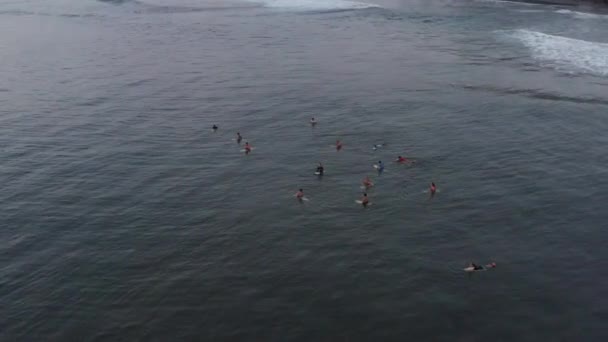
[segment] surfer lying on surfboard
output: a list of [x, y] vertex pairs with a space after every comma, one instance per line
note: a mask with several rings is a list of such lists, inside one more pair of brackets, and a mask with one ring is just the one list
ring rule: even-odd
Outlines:
[[464, 269], [464, 271], [468, 272], [483, 271], [488, 270], [486, 269], [495, 268], [497, 263], [493, 262], [484, 266], [475, 264], [471, 262], [469, 266]]

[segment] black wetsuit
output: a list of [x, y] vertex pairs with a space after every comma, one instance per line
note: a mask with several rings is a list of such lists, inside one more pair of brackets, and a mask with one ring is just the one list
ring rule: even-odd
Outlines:
[[320, 166], [318, 167], [317, 168], [316, 172], [320, 174], [318, 175], [323, 175], [324, 171], [324, 168]]

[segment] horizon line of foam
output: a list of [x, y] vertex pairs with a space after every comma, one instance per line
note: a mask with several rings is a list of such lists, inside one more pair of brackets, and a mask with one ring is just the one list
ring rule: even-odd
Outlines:
[[380, 8], [380, 5], [363, 2], [347, 0], [328, 0], [330, 1], [322, 0], [247, 0], [261, 4], [265, 7], [272, 8], [302, 10], [308, 10], [312, 11], [317, 10], [350, 10], [372, 8]]

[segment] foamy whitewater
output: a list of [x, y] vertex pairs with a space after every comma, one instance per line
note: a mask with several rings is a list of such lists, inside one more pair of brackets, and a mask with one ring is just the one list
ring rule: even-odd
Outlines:
[[574, 11], [566, 9], [561, 9], [554, 12], [561, 14], [569, 15], [575, 18], [582, 19], [608, 19], [608, 15], [583, 12]]
[[532, 53], [534, 58], [540, 61], [542, 65], [554, 67], [562, 71], [571, 72], [582, 71], [597, 75], [603, 76], [608, 75], [608, 44], [588, 41], [552, 35], [524, 29], [520, 29], [505, 33], [509, 36], [522, 42]]
[[321, 11], [338, 10], [361, 9], [378, 7], [380, 6], [374, 4], [354, 1], [342, 0], [329, 0], [325, 1], [321, 0], [250, 0], [250, 1], [262, 4], [266, 7], [280, 9], [306, 11]]

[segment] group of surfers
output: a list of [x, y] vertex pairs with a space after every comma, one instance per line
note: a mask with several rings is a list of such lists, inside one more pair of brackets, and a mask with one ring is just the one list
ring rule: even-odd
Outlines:
[[[493, 262], [484, 266], [472, 262], [463, 271], [470, 272], [483, 271], [496, 267], [496, 263]], [[375, 185], [374, 184], [368, 175], [361, 181], [366, 191], [367, 190]], [[370, 203], [367, 192], [364, 192], [362, 198], [358, 201], [365, 209]], [[296, 193], [295, 196], [299, 201], [307, 200], [304, 195], [304, 191], [301, 187]], [[324, 173], [324, 166], [319, 161], [315, 174], [321, 177]], [[433, 197], [437, 191], [437, 187], [433, 181], [430, 185], [429, 190], [430, 196]], [[383, 161], [379, 161], [374, 167], [377, 169], [378, 173], [382, 173], [385, 167]], [[400, 155], [394, 161], [398, 163], [407, 163], [412, 161]], [[244, 149], [245, 154], [248, 155], [253, 150], [249, 142], [245, 142]], [[337, 139], [335, 146], [337, 152], [341, 150], [343, 146], [341, 141]], [[239, 145], [242, 142], [243, 138], [239, 131], [237, 133], [236, 141]], [[386, 144], [376, 144], [373, 146], [373, 150], [377, 150], [379, 148], [384, 146]], [[311, 126], [316, 126], [317, 122], [313, 116], [310, 121]], [[212, 128], [215, 133], [218, 129], [218, 126], [214, 124]]]

